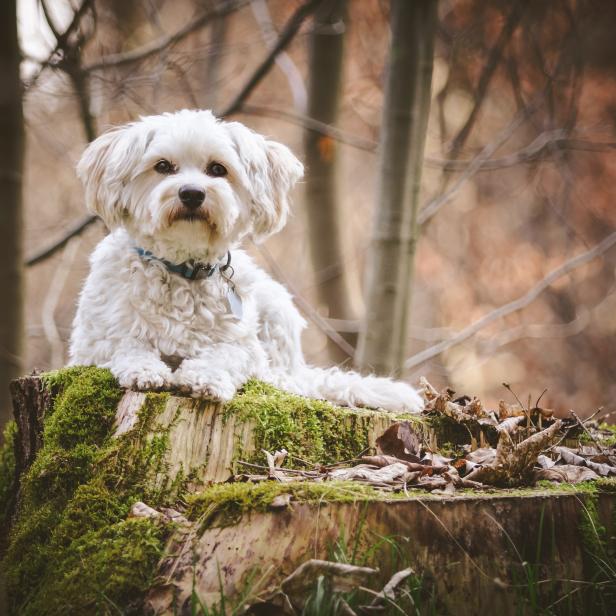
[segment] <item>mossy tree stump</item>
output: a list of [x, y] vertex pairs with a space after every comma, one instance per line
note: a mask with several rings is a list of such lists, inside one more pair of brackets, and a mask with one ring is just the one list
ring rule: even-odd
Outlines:
[[[17, 381], [13, 386], [17, 424], [16, 453], [17, 482], [13, 486], [12, 528], [3, 564], [12, 612], [24, 616], [44, 614], [185, 614], [200, 613], [197, 600], [209, 605], [219, 600], [221, 587], [229, 603], [239, 600], [249, 580], [260, 579], [260, 593], [273, 586], [305, 559], [345, 553], [347, 558], [370, 558], [380, 571], [374, 587], [379, 589], [395, 569], [412, 565], [421, 594], [439, 613], [476, 614], [489, 604], [504, 614], [520, 613], [540, 594], [558, 597], [572, 590], [565, 580], [585, 580], [584, 590], [573, 594], [574, 600], [595, 601], [594, 614], [610, 613], [615, 595], [599, 564], [614, 532], [614, 482], [568, 488], [441, 496], [415, 492], [388, 494], [361, 484], [344, 482], [222, 483], [242, 462], [265, 464], [260, 450], [288, 449], [290, 465], [333, 462], [358, 456], [394, 419], [387, 413], [336, 408], [326, 402], [295, 397], [258, 382], [250, 383], [226, 406], [162, 393], [123, 392], [107, 370], [79, 367]], [[450, 436], [423, 418], [414, 424], [426, 440], [449, 440]], [[138, 518], [130, 513], [139, 500], [163, 514]], [[182, 510], [186, 520], [165, 512], [167, 507]]]

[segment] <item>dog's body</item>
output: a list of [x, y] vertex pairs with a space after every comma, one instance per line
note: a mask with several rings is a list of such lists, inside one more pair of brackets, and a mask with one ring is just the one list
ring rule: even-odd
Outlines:
[[[195, 396], [229, 400], [249, 378], [257, 378], [298, 394], [327, 399], [340, 404], [383, 408], [394, 411], [416, 411], [422, 406], [418, 394], [407, 384], [377, 377], [367, 377], [333, 368], [325, 370], [306, 365], [301, 349], [300, 336], [305, 324], [286, 289], [267, 275], [237, 246], [245, 236], [261, 239], [283, 227], [288, 209], [287, 195], [302, 172], [302, 166], [285, 146], [269, 141], [237, 123], [221, 123], [208, 112], [186, 111], [147, 118], [104, 134], [88, 147], [77, 169], [85, 184], [88, 208], [100, 215], [113, 232], [98, 245], [91, 259], [91, 271], [80, 298], [71, 341], [71, 363], [109, 367], [122, 386], [144, 389], [176, 388]], [[195, 262], [202, 272], [193, 280]]]

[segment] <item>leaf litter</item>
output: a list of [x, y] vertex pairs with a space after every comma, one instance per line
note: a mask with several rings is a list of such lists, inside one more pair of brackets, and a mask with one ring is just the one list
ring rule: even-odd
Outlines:
[[[352, 460], [328, 465], [316, 464], [311, 468], [298, 469], [284, 467], [288, 451], [263, 452], [268, 466], [239, 461], [249, 471], [230, 476], [229, 482], [294, 481], [322, 482], [340, 480], [361, 482], [381, 491], [396, 493], [421, 490], [435, 494], [452, 495], [464, 487], [476, 490], [530, 486], [541, 480], [556, 482], [576, 483], [616, 475], [616, 433], [599, 425], [592, 417], [584, 422], [572, 410], [568, 418], [556, 418], [553, 411], [540, 405], [544, 392], [533, 405], [531, 397], [523, 404], [507, 383], [503, 384], [517, 402], [511, 403], [501, 400], [496, 409], [487, 409], [478, 397], [458, 394], [449, 387], [439, 391], [423, 377], [421, 383], [424, 399], [423, 417], [429, 419], [445, 419], [467, 430], [471, 442], [455, 447], [455, 456], [450, 449], [441, 451], [433, 438], [427, 438], [423, 429], [407, 419], [396, 421], [376, 439], [376, 450]], [[279, 509], [290, 504], [291, 495], [281, 495], [272, 506]]]
[[[363, 451], [357, 458], [327, 465], [302, 462], [305, 468], [285, 468], [285, 463], [291, 456], [284, 448], [273, 452], [263, 450], [266, 465], [238, 461], [246, 471], [232, 475], [227, 482], [307, 482], [356, 481], [386, 493], [410, 494], [409, 489], [452, 497], [461, 489], [490, 490], [534, 485], [539, 479], [559, 483], [576, 483], [616, 475], [616, 430], [591, 418], [583, 422], [572, 410], [567, 418], [557, 419], [552, 410], [539, 406], [543, 393], [535, 403], [522, 404], [508, 384], [503, 384], [517, 400], [515, 404], [500, 401], [497, 409], [487, 409], [477, 397], [459, 396], [450, 388], [438, 392], [427, 380], [421, 379], [425, 403], [422, 414], [428, 421], [446, 418], [467, 430], [471, 442], [451, 447], [439, 449], [435, 439], [413, 421], [401, 420], [393, 422], [376, 440], [375, 451]], [[404, 593], [407, 580], [416, 574], [411, 568], [396, 572], [379, 592], [367, 589], [379, 570], [346, 563], [309, 559], [274, 587], [243, 604], [240, 614], [277, 614], [295, 616], [305, 613], [315, 596], [328, 594], [335, 599], [335, 613], [347, 616], [357, 616], [382, 613]], [[134, 517], [163, 517], [174, 520], [180, 528], [191, 526], [181, 514], [171, 509], [156, 511], [142, 503], [136, 503], [131, 512]], [[274, 497], [269, 507], [275, 511], [292, 506], [293, 494], [284, 492]], [[371, 601], [351, 608], [345, 597], [357, 592], [371, 594]]]

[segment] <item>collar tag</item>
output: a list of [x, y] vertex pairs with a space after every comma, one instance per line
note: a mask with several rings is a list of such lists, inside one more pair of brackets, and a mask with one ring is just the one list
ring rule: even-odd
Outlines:
[[243, 304], [241, 299], [235, 290], [236, 289], [232, 286], [230, 284], [227, 293], [227, 301], [229, 310], [233, 315], [233, 316], [239, 320], [241, 320], [243, 316]]

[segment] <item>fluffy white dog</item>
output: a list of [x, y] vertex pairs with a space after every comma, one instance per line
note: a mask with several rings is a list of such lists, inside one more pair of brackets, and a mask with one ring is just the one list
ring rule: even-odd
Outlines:
[[91, 258], [91, 270], [80, 296], [70, 347], [70, 363], [108, 367], [124, 387], [143, 389], [178, 389], [192, 395], [227, 401], [251, 376], [297, 394], [326, 399], [342, 405], [377, 407], [395, 411], [418, 411], [423, 403], [417, 392], [405, 383], [340, 370], [314, 368], [305, 363], [299, 338], [305, 324], [286, 289], [261, 270], [238, 246], [246, 236], [259, 241], [284, 227], [289, 207], [289, 193], [304, 169], [288, 148], [258, 135], [239, 123], [218, 121], [209, 111], [186, 111], [149, 117], [108, 131], [88, 146], [76, 169], [85, 186], [87, 208], [101, 217], [112, 232], [97, 246]]

